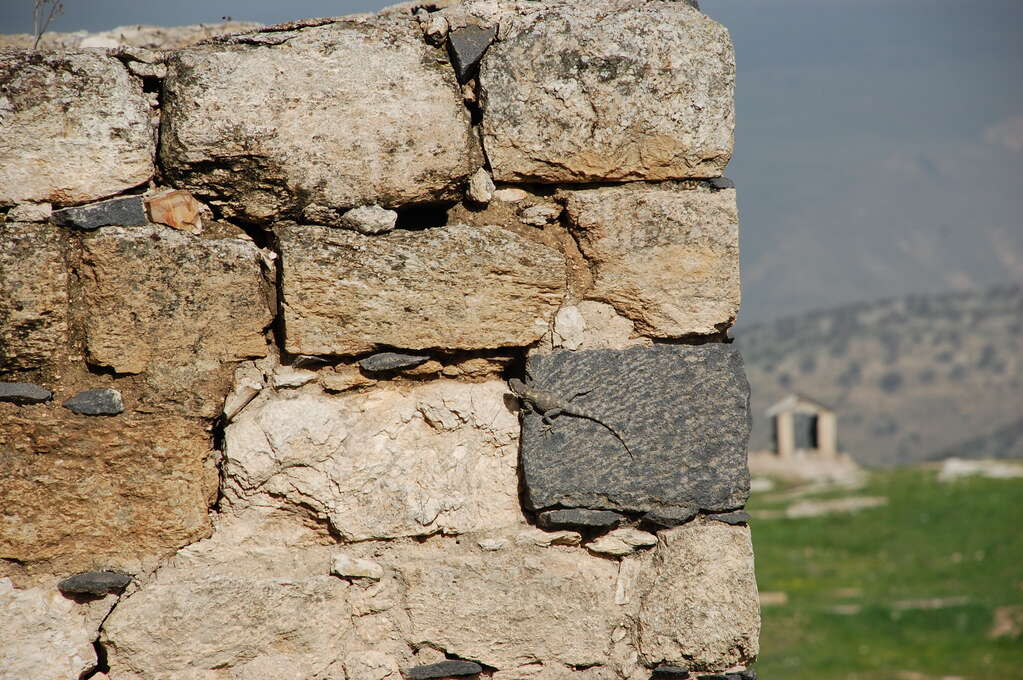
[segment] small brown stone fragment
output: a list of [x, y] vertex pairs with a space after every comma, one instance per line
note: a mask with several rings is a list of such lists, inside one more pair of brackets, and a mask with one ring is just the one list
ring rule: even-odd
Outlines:
[[182, 190], [169, 190], [147, 198], [145, 202], [147, 211], [150, 221], [162, 224], [193, 233], [200, 233], [202, 229], [201, 211], [202, 205], [189, 192]]

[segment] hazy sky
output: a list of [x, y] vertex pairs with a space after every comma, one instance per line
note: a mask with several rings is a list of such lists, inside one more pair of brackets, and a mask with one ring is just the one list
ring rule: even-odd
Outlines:
[[[736, 44], [738, 67], [736, 154], [727, 174], [738, 182], [742, 219], [744, 299], [742, 322], [760, 321], [810, 309], [913, 292], [935, 292], [1023, 279], [1023, 0], [701, 0], [702, 10], [728, 27]], [[224, 17], [270, 23], [296, 18], [375, 10], [389, 3], [366, 0], [212, 0], [169, 2], [126, 0], [65, 0], [66, 10], [53, 26], [55, 31], [100, 30], [136, 23], [167, 25], [214, 22]], [[30, 31], [31, 0], [0, 0], [0, 32]]]

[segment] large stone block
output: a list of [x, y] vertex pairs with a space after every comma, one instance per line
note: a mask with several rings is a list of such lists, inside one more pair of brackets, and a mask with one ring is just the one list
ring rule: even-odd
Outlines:
[[540, 338], [566, 294], [565, 260], [560, 252], [496, 226], [451, 225], [420, 231], [400, 230], [381, 236], [368, 236], [349, 231], [307, 226], [285, 226], [280, 230], [286, 349], [297, 354], [353, 354], [384, 346], [418, 349], [434, 348], [475, 349], [528, 345]]
[[101, 418], [76, 415], [54, 404], [22, 407], [0, 403], [0, 502], [5, 511], [0, 519], [0, 556], [25, 562], [51, 562], [53, 570], [77, 571], [119, 567], [131, 571], [147, 558], [162, 556], [209, 533], [207, 501], [216, 481], [204, 464], [210, 452], [209, 439], [200, 421], [180, 418], [123, 416]]
[[340, 210], [371, 203], [389, 207], [453, 197], [465, 179], [481, 165], [481, 156], [455, 77], [441, 50], [426, 44], [410, 13], [383, 17], [343, 20], [297, 30], [241, 35], [222, 44], [194, 47], [176, 53], [169, 59], [162, 122], [160, 157], [170, 178], [221, 205], [226, 215], [263, 222], [281, 213], [296, 215], [309, 203]]
[[627, 611], [613, 602], [619, 566], [613, 561], [590, 557], [577, 548], [518, 548], [489, 554], [448, 545], [428, 544], [384, 554], [379, 560], [383, 567], [397, 571], [407, 588], [405, 599], [413, 638], [464, 658], [470, 658], [502, 670], [540, 661], [545, 664], [589, 667], [607, 664], [614, 629], [625, 620]]
[[638, 618], [638, 647], [647, 664], [683, 663], [697, 670], [718, 671], [750, 665], [758, 655], [760, 626], [759, 603], [754, 571], [754, 560], [749, 528], [704, 520], [696, 520], [683, 526], [661, 532], [650, 562], [637, 578], [639, 595], [641, 602]]
[[570, 225], [593, 272], [593, 285], [585, 294], [588, 299], [609, 303], [621, 314], [634, 321], [639, 332], [656, 337], [676, 337], [692, 334], [713, 334], [733, 324], [740, 306], [739, 229], [735, 190], [680, 190], [669, 183], [661, 185], [641, 185], [563, 192]]
[[261, 398], [246, 407], [226, 431], [223, 493], [232, 506], [276, 507], [326, 520], [337, 533], [352, 540], [480, 531], [518, 524], [521, 520], [517, 494], [515, 418], [505, 405], [503, 382], [476, 384], [436, 381], [409, 389], [382, 386], [369, 393], [345, 393], [335, 396], [304, 393]]
[[113, 597], [78, 603], [66, 598], [55, 588], [35, 588], [15, 589], [10, 579], [0, 577], [0, 641], [0, 678], [7, 680], [30, 678], [34, 680], [66, 680], [83, 677], [99, 663], [92, 643], [98, 636], [99, 626], [117, 599]]
[[82, 203], [109, 196], [148, 181], [154, 174], [155, 141], [151, 124], [151, 109], [144, 96], [141, 83], [117, 59], [95, 52], [40, 52], [7, 49], [0, 53], [0, 206], [24, 202], [49, 202], [62, 205]]
[[66, 357], [68, 353], [68, 280], [65, 258], [64, 238], [59, 228], [44, 224], [11, 223], [0, 226], [0, 371], [35, 368]]
[[733, 143], [734, 111], [733, 96], [735, 69], [733, 48], [727, 30], [690, 6], [666, 0], [615, 0], [600, 3], [546, 2], [533, 12], [502, 21], [500, 40], [490, 47], [483, 59], [480, 76], [484, 145], [496, 179], [508, 181], [568, 182], [650, 180], [719, 176], [730, 159]]
[[750, 424], [749, 389], [739, 352], [730, 345], [708, 344], [697, 346], [669, 346], [637, 347], [621, 351], [601, 350], [556, 353], [531, 357], [528, 364], [533, 386], [565, 399], [586, 391], [570, 403], [607, 424], [562, 413], [549, 428], [537, 413], [523, 415], [521, 439], [522, 468], [527, 500], [537, 510], [554, 506], [649, 512], [689, 509], [726, 510], [742, 506], [748, 496], [747, 446]]

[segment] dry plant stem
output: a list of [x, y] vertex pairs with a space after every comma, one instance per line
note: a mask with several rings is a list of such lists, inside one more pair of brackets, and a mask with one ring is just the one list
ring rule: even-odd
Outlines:
[[[33, 5], [33, 29], [34, 37], [33, 50], [37, 49], [42, 36], [46, 31], [52, 20], [63, 12], [64, 7], [62, 2], [51, 0], [34, 0]], [[45, 21], [43, 18], [45, 13]]]

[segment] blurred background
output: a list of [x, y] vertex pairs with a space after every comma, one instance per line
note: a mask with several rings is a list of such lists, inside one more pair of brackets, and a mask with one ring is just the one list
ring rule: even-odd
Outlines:
[[[702, 10], [731, 29], [738, 60], [736, 153], [727, 174], [736, 181], [742, 218], [743, 311], [733, 333], [748, 365], [755, 422], [751, 448], [753, 532], [764, 617], [760, 671], [761, 678], [942, 680], [1020, 677], [1023, 660], [1023, 467], [1023, 376], [1023, 1], [1004, 0], [700, 0]], [[106, 31], [118, 26], [208, 24], [227, 19], [265, 23], [376, 10], [387, 2], [307, 0], [204, 0], [198, 1], [66, 0], [50, 32]], [[32, 32], [31, 0], [0, 0], [0, 33]]]

